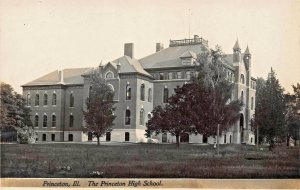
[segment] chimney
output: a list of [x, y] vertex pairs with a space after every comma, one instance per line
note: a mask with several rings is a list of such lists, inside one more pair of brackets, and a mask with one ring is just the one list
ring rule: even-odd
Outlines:
[[134, 56], [134, 44], [132, 43], [125, 43], [124, 46], [124, 55], [129, 56], [131, 58], [135, 57]]
[[59, 72], [59, 78], [60, 82], [59, 83], [63, 84], [64, 83], [63, 74], [63, 70], [62, 70], [57, 71]]
[[164, 50], [164, 45], [161, 43], [156, 43], [156, 52], [158, 52], [162, 50], [163, 48]]

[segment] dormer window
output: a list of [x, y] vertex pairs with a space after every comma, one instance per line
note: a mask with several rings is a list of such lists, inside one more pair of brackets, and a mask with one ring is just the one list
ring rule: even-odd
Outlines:
[[183, 53], [180, 57], [181, 60], [182, 58], [182, 65], [187, 66], [194, 65], [194, 62], [197, 57], [195, 53], [191, 51], [187, 51]]

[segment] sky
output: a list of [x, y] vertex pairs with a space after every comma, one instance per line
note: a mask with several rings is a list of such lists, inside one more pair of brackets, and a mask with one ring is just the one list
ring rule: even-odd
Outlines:
[[292, 92], [291, 84], [300, 83], [300, 0], [224, 0], [220, 1], [214, 0], [91, 0], [0, 0], [0, 81], [11, 84], [17, 92], [22, 93], [22, 85], [57, 69], [71, 68], [94, 67], [98, 66], [101, 60], [105, 63], [123, 55], [124, 43], [134, 42], [134, 56], [138, 59], [155, 52], [155, 46], [157, 42], [163, 43], [165, 47], [168, 47], [170, 39], [182, 39], [192, 37], [196, 34], [208, 40], [209, 45], [212, 49], [216, 44], [220, 45], [225, 53], [232, 53], [232, 49], [237, 38], [243, 53], [248, 45], [252, 56], [252, 76], [266, 78], [272, 67], [275, 71], [281, 84], [287, 91]]

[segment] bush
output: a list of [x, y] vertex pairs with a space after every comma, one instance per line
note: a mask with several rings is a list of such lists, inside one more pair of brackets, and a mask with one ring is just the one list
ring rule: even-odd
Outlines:
[[21, 144], [31, 144], [35, 143], [36, 139], [36, 135], [34, 131], [31, 127], [25, 126], [23, 127], [18, 129], [17, 134], [17, 142]]

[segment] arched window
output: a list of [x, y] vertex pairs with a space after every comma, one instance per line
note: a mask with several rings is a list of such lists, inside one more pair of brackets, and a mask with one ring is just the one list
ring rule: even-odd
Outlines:
[[38, 127], [39, 121], [39, 116], [37, 115], [35, 115], [35, 127]]
[[44, 94], [44, 105], [48, 105], [48, 95], [46, 94]]
[[255, 109], [254, 108], [254, 99], [255, 98], [251, 97], [251, 110]]
[[244, 84], [245, 84], [245, 79], [243, 74], [241, 74], [241, 83]]
[[43, 118], [43, 127], [47, 127], [47, 115], [44, 115]]
[[244, 93], [245, 92], [241, 91], [241, 102], [244, 103]]
[[130, 125], [131, 115], [131, 113], [129, 109], [126, 109], [125, 114], [125, 125]]
[[52, 105], [56, 105], [56, 94], [54, 92], [52, 95]]
[[114, 76], [112, 72], [110, 70], [108, 73], [107, 71], [105, 78], [109, 79], [114, 78]]
[[31, 102], [31, 98], [30, 94], [27, 94], [27, 96], [26, 100], [27, 106], [30, 106]]
[[140, 111], [140, 125], [144, 125], [144, 110], [143, 107]]
[[130, 84], [127, 84], [126, 87], [126, 100], [131, 100], [131, 89]]
[[39, 94], [36, 94], [35, 97], [35, 106], [39, 106]]
[[148, 102], [151, 102], [152, 100], [152, 89], [150, 87], [148, 90]]
[[52, 115], [52, 127], [56, 127], [56, 115]]
[[74, 125], [74, 116], [72, 115], [70, 115], [69, 120], [69, 127], [73, 127]]
[[143, 102], [145, 99], [145, 84], [141, 84], [140, 91], [140, 98]]
[[163, 103], [167, 103], [168, 102], [169, 94], [168, 96], [169, 92], [169, 91], [167, 87], [165, 87], [163, 91]]
[[74, 97], [72, 92], [70, 95], [70, 107], [74, 107]]

